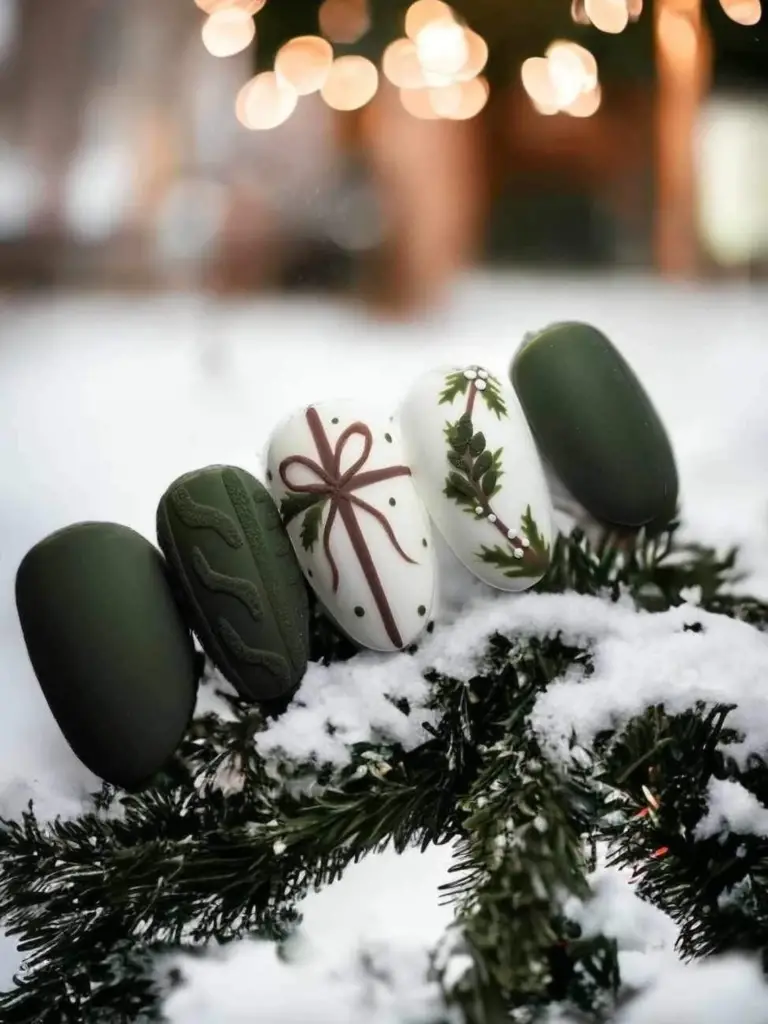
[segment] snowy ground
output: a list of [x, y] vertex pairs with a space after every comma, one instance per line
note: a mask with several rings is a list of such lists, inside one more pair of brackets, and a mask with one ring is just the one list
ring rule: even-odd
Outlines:
[[[13, 607], [13, 574], [26, 549], [47, 532], [80, 519], [114, 519], [152, 536], [157, 498], [176, 475], [208, 463], [232, 462], [259, 472], [267, 436], [277, 421], [302, 403], [353, 393], [370, 394], [372, 404], [393, 408], [413, 375], [444, 362], [483, 362], [502, 375], [524, 332], [558, 319], [589, 319], [612, 336], [645, 382], [673, 436], [681, 473], [686, 528], [692, 537], [719, 545], [742, 544], [752, 592], [768, 596], [768, 411], [768, 289], [667, 286], [615, 278], [575, 279], [477, 278], [459, 288], [451, 306], [422, 324], [388, 326], [370, 322], [360, 313], [313, 301], [219, 304], [200, 297], [149, 299], [68, 298], [5, 303], [0, 320], [0, 458], [5, 480], [0, 513], [0, 633], [4, 714], [0, 722], [0, 814], [14, 814], [33, 795], [42, 813], [73, 813], [91, 780], [61, 740], [28, 666]], [[196, 971], [192, 987], [168, 1008], [174, 1024], [239, 1024], [247, 1019], [279, 1024], [344, 1024], [364, 1018], [378, 1024], [426, 1019], [434, 993], [420, 980], [427, 949], [440, 939], [449, 911], [436, 905], [435, 888], [444, 877], [447, 853], [374, 858], [352, 869], [338, 885], [309, 899], [302, 967], [285, 968], [268, 948], [243, 948]], [[696, 695], [749, 697], [747, 746], [768, 745], [768, 702], [759, 704], [768, 666], [764, 641], [737, 623], [706, 631], [707, 642], [680, 633], [681, 615], [641, 625], [572, 600], [548, 605], [531, 598], [490, 606], [471, 588], [473, 605], [462, 626], [459, 652], [480, 645], [492, 611], [518, 630], [544, 629], [551, 621], [601, 644], [593, 694], [578, 703], [621, 719], [658, 691], [669, 695], [670, 672], [680, 684], [675, 698], [681, 706]], [[620, 935], [626, 976], [657, 978], [646, 999], [622, 1024], [720, 1021], [727, 1011], [743, 1024], [765, 1024], [768, 995], [748, 964], [724, 964], [701, 977], [675, 965], [669, 950], [675, 931], [660, 915], [636, 901], [623, 878], [602, 874], [595, 904], [583, 912]], [[536, 721], [557, 754], [559, 721], [566, 714], [588, 743], [596, 716], [574, 717], [573, 693], [555, 686], [537, 708]], [[306, 691], [344, 700], [346, 713], [360, 691], [353, 674], [310, 672]], [[401, 1003], [365, 987], [358, 964], [362, 948], [400, 980]], [[759, 828], [761, 808], [742, 808], [715, 792], [705, 828], [733, 827], [737, 811]], [[363, 738], [377, 707], [361, 701], [346, 735]], [[433, 664], [452, 656], [439, 629], [419, 660]], [[370, 658], [361, 665], [371, 679], [387, 677], [385, 659]], [[296, 733], [309, 734], [317, 701], [294, 719]], [[10, 943], [0, 965], [4, 983], [16, 964]], [[291, 747], [289, 719], [271, 743]], [[452, 581], [454, 599], [467, 578], [458, 573]], [[303, 971], [300, 990], [288, 971]]]

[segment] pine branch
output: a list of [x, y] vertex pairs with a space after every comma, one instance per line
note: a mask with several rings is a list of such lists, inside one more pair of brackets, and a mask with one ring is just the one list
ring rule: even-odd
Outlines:
[[[597, 776], [582, 768], [556, 769], [543, 758], [526, 720], [537, 694], [577, 664], [588, 664], [589, 651], [566, 646], [559, 637], [541, 640], [493, 636], [476, 676], [468, 683], [430, 673], [430, 740], [410, 753], [387, 743], [360, 744], [343, 770], [321, 774], [315, 796], [293, 796], [290, 771], [276, 780], [256, 755], [253, 739], [279, 707], [261, 712], [230, 696], [234, 722], [207, 716], [195, 721], [174, 763], [152, 789], [125, 797], [103, 787], [90, 812], [75, 821], [40, 825], [32, 811], [0, 828], [0, 918], [22, 941], [28, 957], [18, 988], [0, 998], [0, 1017], [11, 1024], [42, 1024], [157, 1019], [160, 991], [150, 969], [158, 950], [202, 948], [212, 937], [224, 943], [250, 933], [280, 941], [297, 925], [296, 903], [310, 887], [334, 880], [350, 862], [390, 842], [400, 851], [410, 844], [458, 843], [455, 880], [444, 894], [455, 902], [457, 943], [469, 956], [469, 968], [457, 982], [444, 977], [447, 1002], [460, 1005], [469, 1024], [496, 1024], [515, 1012], [535, 1014], [551, 1000], [562, 1000], [601, 1021], [616, 989], [616, 949], [604, 939], [584, 940], [563, 917], [558, 893], [585, 894], [589, 857], [584, 834], [613, 841], [616, 863], [636, 866], [640, 891], [681, 922], [683, 952], [768, 948], [768, 849], [758, 836], [700, 840], [694, 835], [711, 779], [733, 778], [768, 805], [766, 765], [755, 763], [743, 771], [724, 761], [718, 742], [728, 736], [727, 709], [669, 717], [659, 708], [640, 716], [618, 735], [602, 736], [594, 752]], [[655, 537], [609, 538], [593, 550], [579, 532], [558, 539], [540, 591], [574, 591], [615, 600], [631, 595], [638, 607], [653, 611], [681, 604], [694, 590], [700, 606], [768, 627], [768, 605], [732, 592], [737, 579], [734, 555], [676, 546], [675, 527]], [[313, 605], [312, 656], [325, 663], [351, 657], [354, 649]], [[653, 814], [635, 817], [648, 803], [644, 786], [661, 797]], [[464, 455], [475, 434], [460, 440]], [[119, 800], [122, 817], [110, 815]]]
[[618, 739], [603, 738], [607, 747], [602, 779], [620, 787], [625, 799], [604, 825], [601, 836], [611, 843], [613, 864], [633, 868], [638, 893], [660, 907], [680, 925], [679, 950], [687, 958], [735, 950], [763, 952], [768, 949], [768, 840], [761, 836], [732, 834], [698, 838], [696, 829], [706, 810], [708, 785], [712, 779], [737, 781], [763, 805], [768, 805], [768, 773], [765, 762], [757, 758], [744, 772], [726, 758], [719, 746], [739, 738], [727, 725], [731, 707], [717, 707], [670, 717], [660, 707], [633, 721]]

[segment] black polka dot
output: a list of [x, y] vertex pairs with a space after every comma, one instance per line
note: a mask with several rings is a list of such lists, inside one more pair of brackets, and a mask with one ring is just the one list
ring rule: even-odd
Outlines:
[[339, 421], [338, 417], [334, 417], [333, 419], [332, 417], [331, 423], [334, 424], [334, 425], [339, 423]]
[[396, 506], [396, 501], [394, 498], [390, 498], [389, 501], [389, 505], [393, 507]]
[[307, 575], [310, 579], [311, 578], [313, 577], [313, 573], [311, 569], [308, 569], [307, 571]]
[[426, 613], [426, 607], [422, 605], [418, 607], [417, 612], [419, 616], [423, 617]]
[[431, 634], [434, 630], [435, 625], [433, 621], [430, 621], [427, 626], [427, 632]]
[[389, 443], [392, 443], [392, 438], [391, 434], [387, 433], [384, 436], [386, 441]]
[[359, 617], [363, 617], [365, 613], [365, 612], [364, 608], [360, 606], [356, 606], [354, 610], [356, 616]]
[[272, 482], [273, 478], [273, 475], [271, 471], [267, 471], [266, 477], [268, 482]]
[[422, 544], [424, 548], [427, 548], [428, 546], [428, 542], [426, 538], [423, 538], [422, 540]]

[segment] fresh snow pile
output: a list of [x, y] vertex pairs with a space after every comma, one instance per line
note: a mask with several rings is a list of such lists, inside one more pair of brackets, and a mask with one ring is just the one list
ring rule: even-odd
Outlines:
[[193, 965], [183, 959], [180, 964], [191, 981], [168, 999], [165, 1010], [171, 1024], [254, 1024], [357, 1024], [364, 1020], [373, 1024], [431, 1024], [440, 1008], [438, 987], [428, 981], [429, 955], [451, 923], [451, 908], [438, 904], [434, 886], [445, 877], [450, 863], [450, 850], [442, 846], [423, 854], [413, 849], [400, 856], [389, 850], [349, 867], [340, 881], [305, 899], [301, 932], [282, 962], [271, 943], [241, 942]]
[[[435, 365], [481, 361], [501, 375], [524, 332], [558, 319], [589, 319], [611, 335], [644, 380], [671, 432], [679, 460], [687, 534], [705, 543], [742, 545], [753, 594], [768, 595], [768, 474], [761, 473], [768, 434], [763, 398], [768, 371], [768, 294], [740, 288], [670, 288], [645, 280], [504, 278], [471, 280], [458, 290], [450, 308], [423, 323], [393, 326], [371, 323], [359, 312], [316, 301], [219, 303], [197, 296], [145, 300], [73, 299], [7, 303], [0, 327], [0, 456], [5, 482], [0, 517], [0, 635], [3, 647], [0, 814], [16, 815], [33, 796], [42, 815], [75, 814], [95, 780], [76, 762], [60, 736], [28, 665], [13, 605], [13, 577], [24, 552], [43, 535], [70, 522], [88, 519], [120, 520], [152, 538], [156, 501], [173, 478], [197, 466], [231, 461], [259, 473], [268, 435], [274, 424], [300, 404], [345, 394], [371, 394], [373, 402], [392, 410], [414, 376]], [[406, 696], [417, 710], [428, 696], [420, 670], [432, 666], [467, 675], [489, 632], [498, 627], [511, 635], [559, 631], [595, 650], [595, 674], [558, 681], [538, 702], [531, 721], [554, 756], [564, 756], [564, 729], [575, 729], [582, 744], [658, 699], [679, 710], [701, 700], [739, 702], [733, 723], [745, 729], [736, 757], [767, 745], [768, 703], [763, 701], [768, 655], [765, 639], [745, 625], [705, 615], [694, 605], [653, 617], [572, 595], [507, 597], [487, 593], [444, 553], [438, 627], [415, 657], [363, 654], [347, 665], [311, 668], [290, 712], [258, 740], [265, 757], [344, 765], [349, 744], [386, 736], [411, 748], [421, 742], [424, 713], [407, 718], [393, 708], [386, 695]], [[327, 889], [306, 899], [302, 936], [285, 964], [267, 944], [244, 944], [184, 967], [190, 983], [168, 1001], [172, 1024], [295, 1024], [370, 1020], [377, 1024], [427, 1021], [437, 994], [426, 978], [428, 956], [450, 919], [435, 892], [446, 877], [448, 852], [372, 856]], [[752, 964], [739, 960], [683, 967], [673, 955], [674, 929], [664, 916], [637, 900], [624, 876], [601, 870], [589, 905], [572, 908], [584, 925], [617, 935], [625, 980], [646, 990], [618, 1024], [715, 1023], [727, 1012], [742, 1024], [765, 1024], [768, 993]], [[728, 829], [765, 832], [768, 812], [737, 787], [714, 786], [702, 836]], [[19, 962], [9, 942], [4, 981]], [[682, 629], [695, 620], [706, 627], [699, 634]], [[215, 703], [206, 687], [199, 707]]]

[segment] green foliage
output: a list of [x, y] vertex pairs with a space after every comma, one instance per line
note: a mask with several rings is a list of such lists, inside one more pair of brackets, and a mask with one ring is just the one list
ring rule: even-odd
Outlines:
[[280, 514], [286, 527], [298, 516], [315, 505], [322, 500], [322, 496], [314, 493], [288, 493], [282, 500], [280, 506]]
[[485, 437], [482, 432], [475, 432], [470, 413], [464, 413], [456, 422], [447, 422], [444, 430], [447, 446], [446, 458], [451, 468], [446, 479], [443, 494], [473, 515], [478, 507], [488, 512], [490, 499], [499, 491], [499, 479], [503, 472], [501, 465], [502, 449], [487, 450]]
[[[457, 981], [436, 949], [434, 969], [449, 1005], [458, 1006], [468, 1024], [532, 1020], [552, 1002], [565, 1003], [592, 1023], [609, 1019], [618, 983], [616, 949], [606, 937], [584, 937], [563, 914], [563, 894], [588, 895], [593, 843], [607, 841], [615, 863], [635, 868], [641, 892], [681, 924], [681, 950], [689, 956], [734, 949], [768, 949], [768, 841], [756, 836], [698, 839], [695, 832], [711, 779], [734, 779], [768, 806], [768, 774], [762, 761], [740, 767], [726, 759], [717, 744], [729, 735], [727, 707], [674, 716], [657, 707], [631, 721], [620, 733], [600, 736], [592, 757], [566, 769], [548, 762], [527, 722], [536, 695], [575, 667], [590, 672], [590, 649], [567, 646], [561, 638], [513, 640], [496, 634], [469, 682], [431, 672], [428, 740], [412, 751], [382, 742], [358, 744], [345, 768], [320, 770], [313, 796], [298, 795], [291, 780], [318, 767], [296, 763], [276, 777], [256, 755], [253, 740], [272, 714], [229, 696], [233, 721], [207, 715], [195, 720], [173, 764], [149, 789], [128, 796], [105, 786], [79, 820], [43, 823], [30, 811], [0, 825], [0, 919], [22, 943], [28, 960], [16, 988], [0, 997], [0, 1018], [7, 1024], [101, 1024], [159, 1019], [160, 983], [151, 971], [155, 953], [172, 949], [199, 950], [211, 939], [226, 943], [248, 934], [282, 941], [297, 926], [297, 902], [310, 887], [333, 881], [353, 861], [391, 842], [397, 848], [452, 843], [456, 851], [452, 882], [443, 893], [457, 914], [444, 944], [466, 955], [468, 966]], [[768, 627], [768, 605], [734, 593], [735, 556], [676, 546], [674, 526], [664, 535], [590, 545], [579, 531], [557, 538], [540, 591], [573, 591], [613, 600], [632, 598], [638, 608], [653, 612], [682, 603], [689, 588], [698, 587], [703, 608]], [[313, 606], [312, 657], [325, 663], [353, 656], [354, 649]], [[648, 804], [649, 790], [658, 806], [637, 818]], [[532, 520], [526, 527], [532, 545], [537, 534]]]
[[464, 375], [464, 371], [459, 370], [451, 373], [447, 376], [444, 388], [441, 392], [439, 398], [439, 404], [452, 404], [455, 399], [460, 395], [466, 395], [470, 382]]
[[506, 404], [501, 394], [501, 385], [497, 378], [489, 374], [486, 381], [486, 388], [480, 394], [488, 409], [496, 415], [497, 419], [501, 419], [507, 416], [507, 409]]
[[[475, 373], [482, 373], [486, 375], [477, 381], [481, 386], [475, 393], [475, 399], [479, 399], [484, 402], [487, 408], [499, 419], [507, 416], [506, 404], [501, 393], [501, 385], [498, 379], [480, 367], [471, 367]], [[439, 396], [439, 404], [451, 404], [460, 396], [468, 396], [471, 386], [476, 381], [466, 378], [464, 370], [458, 370], [447, 375], [444, 387]], [[471, 413], [467, 412], [465, 416], [469, 417]]]
[[324, 500], [311, 506], [304, 515], [301, 528], [300, 539], [303, 549], [311, 551], [318, 540], [323, 511], [326, 503]]
[[477, 557], [484, 563], [492, 565], [502, 571], [506, 577], [511, 578], [535, 576], [545, 572], [549, 564], [550, 551], [549, 547], [535, 522], [529, 504], [521, 520], [520, 537], [528, 542], [523, 558], [514, 555], [515, 548], [510, 545], [503, 547], [496, 545], [492, 547], [482, 545]]

